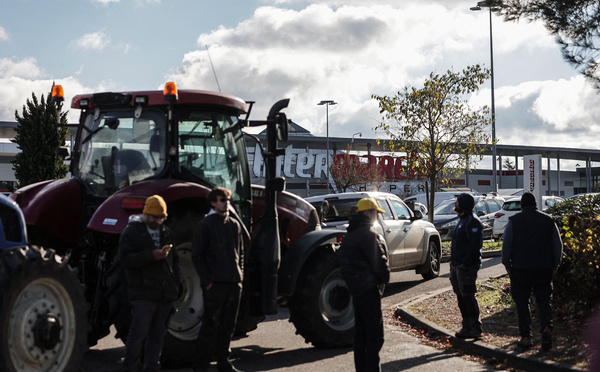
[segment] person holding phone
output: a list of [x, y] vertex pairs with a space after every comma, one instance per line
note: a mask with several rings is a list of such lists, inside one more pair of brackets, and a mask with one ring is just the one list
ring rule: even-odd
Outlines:
[[174, 302], [178, 296], [181, 284], [178, 252], [173, 249], [173, 238], [170, 229], [163, 223], [167, 216], [167, 207], [163, 198], [157, 194], [146, 199], [142, 215], [131, 215], [128, 224], [121, 234], [119, 242], [118, 254], [121, 266], [125, 268], [128, 286], [128, 293], [132, 308], [132, 321], [126, 344], [124, 363], [124, 371], [160, 371], [160, 358], [169, 317], [174, 311]]
[[230, 343], [235, 327], [242, 288], [243, 270], [243, 242], [240, 223], [229, 214], [231, 191], [221, 187], [216, 187], [209, 193], [208, 199], [213, 209], [200, 221], [195, 230], [192, 245], [192, 259], [199, 276], [204, 298], [204, 310], [201, 328], [198, 335], [197, 344], [197, 359], [194, 364], [193, 371], [198, 372], [206, 371], [215, 356], [217, 361], [217, 371], [222, 372], [240, 371], [233, 366], [230, 360]]

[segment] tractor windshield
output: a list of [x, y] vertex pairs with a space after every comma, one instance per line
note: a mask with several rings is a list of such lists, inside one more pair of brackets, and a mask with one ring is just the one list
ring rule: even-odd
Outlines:
[[166, 165], [165, 136], [166, 121], [164, 112], [156, 110], [146, 109], [137, 119], [133, 111], [118, 111], [98, 112], [97, 116], [93, 114], [88, 115], [85, 120], [83, 129], [79, 131], [79, 156], [75, 161], [73, 170], [80, 179], [97, 195], [109, 195], [121, 188], [139, 181], [150, 178], [160, 173]]
[[224, 187], [232, 191], [232, 204], [239, 210], [244, 208], [239, 204], [250, 199], [250, 187], [246, 151], [242, 133], [236, 116], [212, 111], [188, 111], [179, 113], [178, 127], [179, 135], [179, 164], [182, 171], [188, 174], [191, 179], [206, 184], [210, 187], [219, 186]]

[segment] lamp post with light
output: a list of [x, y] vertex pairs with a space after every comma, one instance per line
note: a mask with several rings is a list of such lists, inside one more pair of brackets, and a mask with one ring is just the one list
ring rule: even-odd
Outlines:
[[484, 1], [479, 1], [476, 6], [469, 9], [472, 11], [479, 11], [483, 8], [489, 8], [490, 40], [491, 86], [491, 96], [492, 140], [492, 168], [493, 175], [492, 179], [493, 185], [493, 191], [497, 193], [497, 175], [496, 154], [496, 150], [495, 111], [494, 73], [493, 52], [492, 11], [496, 11], [503, 6], [503, 2], [500, 0], [488, 0]]
[[326, 161], [326, 167], [327, 187], [327, 191], [329, 194], [329, 139], [329, 134], [328, 113], [328, 109], [330, 105], [335, 105], [338, 103], [332, 100], [322, 100], [322, 101], [317, 104], [320, 105], [326, 105], [326, 144], [327, 148]]

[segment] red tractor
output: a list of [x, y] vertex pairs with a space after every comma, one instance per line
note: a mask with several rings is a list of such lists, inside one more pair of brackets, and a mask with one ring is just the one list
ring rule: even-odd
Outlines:
[[[276, 313], [279, 305], [289, 306], [292, 321], [300, 334], [315, 345], [325, 347], [347, 345], [352, 342], [353, 316], [349, 293], [340, 275], [334, 253], [343, 231], [321, 230], [317, 213], [308, 202], [284, 190], [286, 180], [275, 177], [275, 158], [283, 153], [277, 142], [287, 140], [288, 119], [280, 111], [288, 106], [288, 100], [279, 101], [271, 109], [266, 121], [252, 121], [248, 119], [252, 104], [230, 95], [198, 90], [178, 90], [174, 83], [166, 83], [164, 91], [83, 94], [73, 97], [71, 108], [81, 110], [76, 137], [70, 156], [70, 178], [40, 182], [19, 189], [10, 196], [20, 207], [25, 218], [30, 246], [0, 252], [13, 258], [0, 260], [0, 319], [12, 319], [0, 344], [0, 363], [3, 371], [76, 371], [86, 349], [108, 334], [112, 324], [116, 329], [116, 337], [125, 341], [130, 323], [130, 312], [123, 272], [115, 258], [119, 236], [131, 215], [141, 213], [146, 197], [160, 194], [167, 202], [169, 216], [165, 223], [172, 228], [181, 260], [183, 292], [177, 302], [177, 311], [171, 318], [163, 352], [163, 363], [186, 364], [194, 354], [194, 343], [202, 321], [203, 301], [200, 283], [191, 261], [191, 243], [194, 226], [209, 211], [208, 192], [217, 185], [232, 190], [232, 213], [245, 227], [246, 254], [244, 291], [237, 332], [250, 332], [266, 315]], [[267, 172], [265, 186], [251, 185], [243, 126], [267, 125], [267, 143], [263, 151]], [[62, 88], [55, 86], [52, 93], [59, 99]]]

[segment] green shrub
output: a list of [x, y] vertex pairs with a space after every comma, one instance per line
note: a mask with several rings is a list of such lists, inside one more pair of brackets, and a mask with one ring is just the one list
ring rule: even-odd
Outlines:
[[562, 262], [554, 279], [554, 303], [561, 313], [577, 317], [587, 317], [593, 309], [600, 297], [600, 195], [584, 196], [562, 202], [548, 209], [548, 213], [555, 217], [564, 244]]

